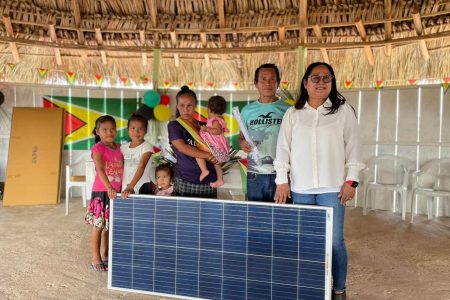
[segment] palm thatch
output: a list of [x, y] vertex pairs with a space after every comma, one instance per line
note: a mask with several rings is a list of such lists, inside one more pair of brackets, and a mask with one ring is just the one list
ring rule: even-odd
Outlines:
[[[450, 1], [446, 0], [270, 0], [108, 0], [0, 0], [0, 11], [3, 21], [0, 27], [0, 80], [37, 83], [43, 80], [35, 70], [43, 66], [49, 70], [48, 77], [55, 79], [70, 71], [78, 72], [80, 82], [90, 83], [96, 74], [102, 74], [115, 82], [121, 75], [137, 80], [143, 73], [152, 76], [155, 83], [166, 81], [181, 84], [193, 81], [197, 86], [212, 82], [218, 86], [239, 82], [242, 89], [252, 85], [253, 71], [260, 63], [271, 62], [280, 66], [285, 80], [297, 85], [302, 66], [314, 61], [328, 61], [336, 68], [338, 80], [354, 80], [356, 85], [363, 86], [379, 78], [396, 85], [410, 79], [438, 79], [450, 75]], [[156, 53], [155, 49], [161, 49], [161, 60]]]

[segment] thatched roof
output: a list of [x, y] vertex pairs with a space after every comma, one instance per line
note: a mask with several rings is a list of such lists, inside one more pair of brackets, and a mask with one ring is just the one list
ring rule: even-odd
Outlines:
[[93, 83], [95, 74], [103, 74], [113, 85], [119, 76], [125, 76], [137, 82], [143, 73], [160, 82], [169, 81], [179, 85], [190, 81], [198, 86], [213, 82], [217, 87], [237, 81], [244, 88], [252, 84], [254, 69], [262, 63], [271, 62], [281, 66], [284, 79], [295, 85], [301, 66], [318, 60], [330, 62], [336, 68], [338, 80], [353, 80], [356, 86], [364, 86], [380, 78], [392, 84], [402, 83], [408, 79], [438, 79], [450, 75], [450, 0], [369, 0], [192, 0], [0, 0], [0, 12], [3, 17], [0, 29], [0, 75], [3, 80], [25, 82], [43, 82], [35, 68], [43, 67], [49, 70], [48, 77], [54, 80], [68, 71], [77, 72], [80, 82]]

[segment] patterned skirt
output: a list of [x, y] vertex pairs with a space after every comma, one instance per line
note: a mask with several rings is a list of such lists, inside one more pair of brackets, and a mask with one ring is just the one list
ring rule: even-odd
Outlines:
[[92, 192], [91, 200], [87, 209], [85, 220], [85, 223], [92, 225], [96, 228], [100, 229], [104, 229], [109, 230], [109, 202], [110, 200], [108, 196], [107, 192]]
[[217, 199], [217, 189], [213, 188], [208, 184], [194, 184], [186, 181], [176, 177], [174, 179], [174, 184], [172, 196], [194, 197], [201, 198], [210, 198]]

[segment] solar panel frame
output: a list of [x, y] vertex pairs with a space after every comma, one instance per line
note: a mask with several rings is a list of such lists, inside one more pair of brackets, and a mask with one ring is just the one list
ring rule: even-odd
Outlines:
[[[194, 252], [198, 250], [198, 275], [198, 284], [200, 284], [200, 276], [207, 278], [219, 278], [221, 282], [220, 291], [220, 297], [215, 299], [224, 299], [224, 282], [227, 287], [241, 287], [236, 284], [245, 280], [245, 299], [247, 299], [249, 288], [253, 291], [268, 289], [266, 284], [253, 277], [261, 272], [248, 272], [250, 264], [252, 271], [269, 271], [263, 258], [267, 258], [269, 249], [256, 245], [264, 246], [268, 244], [259, 241], [268, 241], [268, 237], [263, 235], [270, 229], [272, 233], [270, 255], [271, 260], [270, 271], [270, 293], [273, 298], [274, 288], [276, 293], [287, 293], [286, 289], [293, 288], [292, 283], [288, 284], [273, 281], [272, 275], [278, 268], [282, 271], [293, 267], [292, 260], [289, 256], [289, 249], [278, 247], [280, 256], [272, 256], [274, 243], [280, 243], [279, 246], [287, 239], [297, 236], [298, 250], [300, 253], [300, 219], [314, 219], [313, 212], [324, 213], [325, 219], [324, 238], [318, 238], [324, 240], [323, 269], [317, 270], [318, 261], [314, 260], [314, 252], [310, 253], [311, 262], [297, 256], [297, 273], [295, 291], [298, 299], [300, 275], [298, 270], [301, 264], [304, 269], [310, 271], [302, 275], [305, 281], [315, 278], [323, 278], [323, 299], [331, 299], [332, 225], [332, 208], [327, 207], [300, 205], [282, 205], [271, 203], [180, 197], [168, 197], [148, 195], [131, 195], [130, 199], [122, 200], [119, 194], [116, 199], [111, 201], [110, 212], [109, 249], [110, 253], [108, 279], [108, 289], [183, 299], [212, 299], [208, 297], [200, 297], [200, 286], [198, 286], [197, 297], [180, 294], [161, 292], [155, 291], [155, 268], [161, 278], [160, 285], [164, 285], [171, 279], [169, 271], [163, 274], [163, 270], [174, 270], [175, 289], [179, 288], [176, 282], [177, 278], [186, 275], [183, 279], [187, 282], [192, 282], [193, 278], [189, 281], [189, 273], [184, 273], [177, 268], [190, 267], [182, 265], [177, 266], [177, 262], [186, 262], [177, 257], [179, 252], [187, 258], [196, 257]], [[135, 220], [145, 220], [145, 215], [141, 216], [139, 210], [135, 211], [135, 205], [142, 205], [153, 201], [155, 206], [152, 222], [136, 222], [138, 226], [148, 226], [140, 229], [153, 230], [153, 236], [138, 236], [141, 243], [131, 243], [127, 249], [132, 251], [131, 268], [123, 268], [123, 271], [133, 275], [140, 271], [139, 260], [134, 264], [134, 251], [140, 254], [145, 248], [146, 243], [153, 246], [152, 276], [153, 284], [153, 291], [136, 288], [122, 287], [113, 284], [113, 273], [120, 273], [120, 262], [127, 267], [127, 262], [121, 261], [126, 254], [121, 257], [121, 253], [116, 253], [115, 242], [123, 247], [127, 243], [120, 241], [122, 237], [126, 238], [127, 234], [120, 232], [119, 228], [127, 228], [126, 223], [131, 220], [133, 224], [132, 231], [127, 233], [133, 237], [141, 232], [135, 228]], [[284, 222], [290, 219], [279, 216], [274, 217], [274, 212], [282, 215], [293, 211], [298, 209], [298, 233], [290, 232], [286, 228]], [[235, 215], [225, 218], [225, 209], [227, 203], [229, 208], [234, 205], [246, 206], [245, 226], [241, 220], [242, 215]], [[200, 211], [190, 215], [179, 212], [179, 202], [183, 209], [189, 210], [189, 203], [199, 203], [197, 208], [205, 206], [202, 220]], [[262, 211], [266, 208], [271, 211], [271, 225], [260, 221], [261, 216], [256, 214], [257, 210]], [[190, 229], [195, 229], [198, 222], [198, 249], [191, 243], [195, 242], [194, 236], [189, 236], [189, 228], [179, 228], [181, 223], [185, 226], [191, 225]], [[235, 233], [239, 234], [238, 228], [246, 228], [246, 251], [243, 250], [242, 239], [231, 240], [227, 239], [236, 237]], [[218, 220], [216, 210], [209, 218], [207, 209], [213, 208], [218, 205], [223, 205], [222, 221]], [[246, 262], [245, 277], [242, 273], [241, 265], [237, 264], [239, 255], [245, 255]], [[219, 251], [221, 256], [221, 275], [213, 274], [217, 270], [210, 267], [219, 265], [218, 257], [213, 255]], [[156, 227], [158, 221], [166, 226], [173, 223], [172, 230], [164, 228], [161, 232]], [[308, 243], [314, 244], [314, 235], [301, 233], [311, 239], [305, 242], [304, 249], [308, 248]], [[133, 205], [131, 213], [123, 210], [118, 204]], [[208, 231], [201, 231], [202, 225], [201, 220], [210, 222], [205, 224], [212, 233]], [[175, 213], [173, 209], [164, 209], [164, 204], [170, 206], [175, 202], [177, 206]], [[161, 211], [166, 213], [157, 215], [157, 204], [159, 200], [162, 204]], [[214, 287], [215, 281], [211, 281], [210, 295], [217, 291]], [[220, 252], [218, 243], [214, 238], [214, 233], [221, 238]], [[208, 258], [207, 263], [202, 263], [201, 258], [201, 252]], [[238, 229], [232, 228], [225, 227], [225, 223], [234, 225]], [[208, 291], [209, 285], [201, 287], [204, 293]], [[239, 277], [224, 277], [224, 269], [227, 275], [236, 272], [231, 275]], [[175, 255], [174, 266], [170, 265], [172, 261], [171, 256]], [[178, 230], [185, 230], [184, 235], [178, 235]], [[235, 299], [241, 299], [240, 295], [230, 295]], [[222, 227], [222, 233], [218, 233], [216, 227]], [[252, 241], [249, 241], [249, 231], [252, 232]], [[157, 252], [158, 258], [167, 258], [156, 261]], [[194, 247], [195, 251], [189, 251], [190, 247]], [[285, 280], [292, 279], [286, 275]], [[118, 233], [113, 229], [117, 226]], [[266, 226], [262, 231], [260, 226]], [[175, 248], [172, 242], [175, 238]], [[144, 262], [149, 263], [144, 256]], [[224, 244], [225, 239], [230, 242]], [[231, 232], [224, 233], [225, 229]], [[203, 267], [200, 273], [201, 262]], [[302, 212], [307, 213], [301, 217]], [[117, 202], [118, 208], [114, 209]], [[178, 219], [181, 215], [182, 222]], [[265, 265], [266, 269], [260, 268]], [[210, 264], [209, 268], [204, 266]], [[146, 274], [142, 273], [144, 279]]]

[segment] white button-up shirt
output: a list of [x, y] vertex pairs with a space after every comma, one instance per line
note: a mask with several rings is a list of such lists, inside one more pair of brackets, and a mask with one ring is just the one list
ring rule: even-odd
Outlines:
[[326, 107], [331, 107], [331, 102], [328, 98], [321, 106], [315, 109], [306, 103], [303, 109], [290, 108], [284, 116], [279, 133], [277, 144], [276, 158], [274, 164], [277, 175], [276, 184], [288, 183], [288, 172], [290, 176], [290, 189], [297, 193], [309, 192], [313, 190], [322, 191], [338, 191], [346, 180], [358, 181], [358, 173], [364, 167], [361, 158], [357, 119], [354, 110], [349, 104], [345, 103], [333, 114], [326, 115], [329, 111]]

